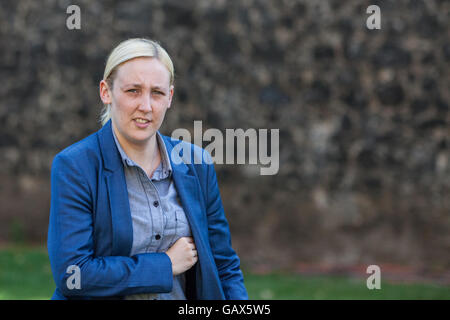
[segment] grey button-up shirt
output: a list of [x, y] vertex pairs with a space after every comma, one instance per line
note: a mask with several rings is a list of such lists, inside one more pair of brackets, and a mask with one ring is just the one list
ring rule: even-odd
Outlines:
[[[172, 177], [172, 169], [164, 142], [157, 130], [156, 137], [161, 156], [161, 162], [150, 178], [141, 167], [128, 157], [122, 148], [113, 130], [113, 135], [123, 162], [131, 214], [133, 230], [133, 240], [131, 256], [141, 253], [158, 252], [165, 252], [181, 237], [191, 236], [191, 230], [183, 208], [180, 202]], [[181, 274], [173, 278], [173, 290], [169, 293], [138, 294], [124, 297], [128, 299], [154, 299], [167, 300], [174, 299], [181, 300], [186, 299], [185, 292], [185, 275]], [[155, 277], [160, 276], [155, 273]]]

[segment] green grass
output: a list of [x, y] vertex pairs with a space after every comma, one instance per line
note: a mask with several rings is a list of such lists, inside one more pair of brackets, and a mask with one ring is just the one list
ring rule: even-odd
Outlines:
[[245, 279], [246, 285], [251, 299], [285, 299], [289, 300], [294, 299], [298, 300], [309, 299], [313, 300], [336, 299], [340, 300], [357, 299], [369, 300], [374, 299], [380, 300], [385, 299], [401, 300], [404, 299], [450, 299], [450, 288], [448, 287], [430, 284], [399, 284], [387, 283], [381, 280], [381, 289], [377, 289], [371, 290], [367, 289], [365, 278], [357, 278], [330, 276], [310, 276], [279, 274], [261, 275], [246, 274]]
[[[244, 272], [245, 282], [251, 299], [380, 299], [450, 299], [450, 287], [427, 284], [398, 284], [388, 283], [382, 280], [380, 290], [368, 290], [366, 286], [366, 279], [329, 276], [306, 276], [290, 274], [280, 274], [258, 275]], [[0, 248], [0, 299], [49, 299], [53, 293], [54, 285], [46, 249], [42, 247], [16, 246], [10, 246], [5, 248]]]
[[0, 299], [49, 299], [53, 293], [55, 288], [51, 272], [50, 266], [46, 249], [41, 247], [15, 247], [0, 248]]

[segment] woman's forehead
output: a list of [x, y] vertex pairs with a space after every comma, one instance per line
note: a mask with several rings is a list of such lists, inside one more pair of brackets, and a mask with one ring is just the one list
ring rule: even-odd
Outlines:
[[149, 57], [138, 57], [125, 62], [118, 67], [117, 78], [122, 84], [128, 84], [128, 83], [145, 85], [150, 84], [153, 86], [168, 86], [170, 83], [170, 72], [164, 65], [162, 62], [155, 58]]

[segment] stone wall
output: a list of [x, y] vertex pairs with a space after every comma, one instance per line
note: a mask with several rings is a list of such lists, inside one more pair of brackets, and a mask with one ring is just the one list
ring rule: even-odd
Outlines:
[[[246, 267], [290, 268], [300, 263], [316, 263], [339, 266], [363, 263], [396, 263], [418, 266], [428, 270], [442, 270], [450, 268], [450, 156], [449, 71], [450, 53], [449, 2], [440, 0], [332, 1], [209, 1], [82, 1], [3, 1], [0, 10], [0, 147], [1, 175], [0, 240], [5, 241], [46, 241], [50, 193], [49, 178], [51, 162], [56, 152], [99, 129], [98, 116], [102, 106], [97, 92], [107, 54], [119, 42], [130, 37], [144, 36], [158, 40], [172, 56], [176, 68], [175, 98], [161, 131], [169, 135], [177, 128], [193, 129], [194, 120], [203, 120], [203, 128], [280, 129], [280, 170], [276, 176], [262, 176], [249, 165], [216, 165], [223, 200], [233, 235], [233, 243]], [[381, 30], [368, 30], [366, 7], [375, 3], [381, 7]], [[72, 3], [81, 8], [81, 30], [68, 30], [66, 9]]]

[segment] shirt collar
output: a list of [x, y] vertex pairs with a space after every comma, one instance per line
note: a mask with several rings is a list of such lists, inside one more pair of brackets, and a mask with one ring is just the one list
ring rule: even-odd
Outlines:
[[[159, 131], [156, 131], [156, 137], [158, 146], [161, 156], [161, 162], [160, 167], [162, 164], [162, 171], [159, 176], [170, 176], [172, 173], [172, 167], [170, 163], [168, 154], [167, 149], [161, 135]], [[117, 138], [113, 129], [112, 131], [115, 143], [121, 156], [122, 161], [124, 165], [129, 166], [140, 166], [130, 159], [123, 149], [120, 144]], [[158, 171], [159, 168], [154, 171]]]

